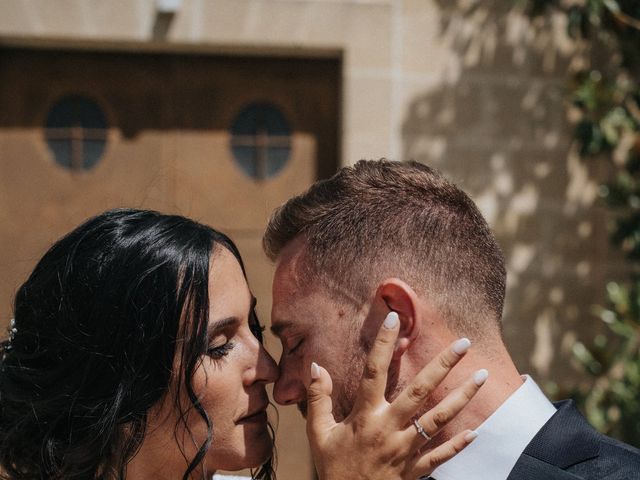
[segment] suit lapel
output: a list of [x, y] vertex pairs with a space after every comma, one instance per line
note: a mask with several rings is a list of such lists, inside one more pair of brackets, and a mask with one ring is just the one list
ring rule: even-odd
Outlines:
[[581, 478], [566, 471], [569, 467], [598, 456], [599, 452], [598, 434], [586, 421], [578, 411], [572, 401], [568, 400], [554, 404], [558, 410], [528, 445], [509, 476], [507, 480], [531, 480], [535, 479], [574, 480]]
[[523, 454], [518, 461], [509, 475], [508, 480], [583, 480], [582, 478], [572, 474], [562, 469], [533, 457]]

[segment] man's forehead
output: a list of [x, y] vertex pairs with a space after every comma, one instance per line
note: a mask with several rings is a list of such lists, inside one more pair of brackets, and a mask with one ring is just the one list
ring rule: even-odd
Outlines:
[[280, 336], [287, 332], [294, 332], [307, 331], [315, 325], [324, 324], [339, 314], [340, 308], [334, 295], [329, 292], [324, 284], [317, 275], [311, 275], [306, 266], [301, 263], [302, 256], [299, 250], [286, 252], [278, 261], [273, 283], [273, 294], [271, 328], [274, 334]]
[[307, 290], [305, 283], [301, 277], [303, 249], [302, 242], [294, 240], [284, 248], [277, 262], [274, 276], [272, 289], [273, 297], [272, 302], [271, 329], [275, 335], [280, 336], [286, 331], [299, 326], [306, 317], [304, 297]]
[[324, 323], [333, 318], [337, 319], [345, 315], [345, 310], [358, 310], [363, 307], [363, 301], [358, 299], [332, 276], [311, 270], [304, 239], [298, 237], [288, 244], [283, 250], [277, 262], [273, 281], [272, 324], [272, 329], [277, 335], [287, 330], [298, 330], [306, 328], [310, 325], [319, 322]]
[[272, 330], [274, 334], [279, 335], [286, 331], [300, 329], [314, 320], [314, 314], [318, 314], [317, 309], [318, 305], [321, 301], [318, 293], [313, 295], [313, 290], [309, 290], [306, 285], [304, 287], [295, 274], [288, 269], [276, 271], [274, 279], [272, 308], [271, 317]]
[[273, 297], [279, 301], [290, 299], [294, 296], [299, 297], [304, 297], [313, 295], [324, 296], [331, 298], [340, 303], [347, 302], [359, 308], [363, 304], [363, 299], [358, 299], [354, 292], [349, 288], [339, 281], [337, 272], [332, 275], [329, 271], [318, 271], [314, 263], [309, 257], [306, 241], [301, 237], [295, 237], [282, 251], [276, 264], [276, 269], [273, 282]]
[[273, 297], [273, 312], [277, 314], [282, 312], [283, 316], [289, 308], [298, 308], [301, 301], [317, 288], [318, 284], [309, 280], [308, 265], [306, 259], [305, 242], [298, 238], [286, 245], [278, 259], [274, 276], [272, 289]]
[[306, 245], [303, 239], [296, 238], [285, 246], [282, 251], [277, 260], [274, 282], [278, 281], [282, 287], [298, 287], [301, 283], [303, 272], [305, 270], [307, 257], [306, 252]]

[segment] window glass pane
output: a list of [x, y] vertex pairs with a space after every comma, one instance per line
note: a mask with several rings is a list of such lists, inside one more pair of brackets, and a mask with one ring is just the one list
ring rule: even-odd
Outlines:
[[70, 169], [72, 167], [71, 160], [71, 142], [68, 140], [49, 140], [48, 143], [49, 147], [53, 152], [55, 156], [56, 162], [62, 166]]
[[104, 152], [106, 142], [107, 124], [104, 114], [95, 101], [75, 94], [61, 98], [50, 110], [46, 120], [46, 135], [47, 143], [52, 152], [57, 163], [65, 168], [76, 169], [91, 169], [98, 163]]
[[47, 118], [47, 128], [65, 128], [75, 126], [81, 126], [84, 128], [91, 128], [104, 129], [107, 127], [106, 120], [100, 108], [96, 103], [89, 99], [78, 95], [72, 95], [61, 98], [51, 109]]
[[232, 138], [232, 152], [237, 163], [244, 172], [253, 178], [260, 179], [273, 176], [280, 172], [286, 164], [289, 158], [291, 149], [290, 145], [291, 129], [287, 120], [282, 112], [276, 107], [270, 104], [261, 103], [247, 105], [236, 117], [231, 128]]
[[85, 140], [83, 143], [83, 168], [88, 170], [94, 167], [99, 161], [104, 151], [105, 144], [104, 140]]
[[290, 147], [270, 147], [268, 150], [267, 176], [273, 176], [280, 172], [284, 167], [289, 157], [290, 151]]
[[243, 171], [251, 177], [255, 179], [258, 175], [257, 169], [256, 152], [254, 147], [242, 146], [234, 146], [233, 151], [234, 156], [236, 161]]

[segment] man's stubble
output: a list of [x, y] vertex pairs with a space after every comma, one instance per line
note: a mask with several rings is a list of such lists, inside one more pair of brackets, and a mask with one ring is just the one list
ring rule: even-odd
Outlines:
[[[334, 418], [338, 422], [343, 421], [351, 412], [355, 403], [367, 356], [371, 348], [371, 342], [364, 341], [359, 334], [352, 333], [348, 335], [351, 338], [349, 352], [342, 361], [338, 361], [328, 370], [332, 377], [333, 389], [332, 397]], [[385, 397], [387, 401], [391, 401], [404, 389], [404, 383], [400, 383], [397, 365], [392, 364], [389, 369]], [[307, 415], [307, 401], [299, 402], [297, 407], [305, 419]]]

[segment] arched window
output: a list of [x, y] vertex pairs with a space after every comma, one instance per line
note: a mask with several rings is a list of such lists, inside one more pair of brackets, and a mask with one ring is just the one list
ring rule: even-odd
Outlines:
[[237, 115], [231, 128], [232, 139], [231, 144], [233, 154], [236, 161], [243, 171], [251, 177], [260, 180], [274, 176], [282, 170], [289, 159], [291, 148], [291, 130], [283, 113], [273, 105], [264, 103], [255, 103], [247, 106]]
[[107, 131], [107, 123], [104, 114], [96, 102], [83, 96], [75, 95], [70, 95], [62, 98], [52, 106], [47, 116], [45, 130], [45, 135], [47, 143], [54, 156], [56, 162], [63, 167], [73, 170], [89, 170], [97, 164], [103, 155], [106, 143]]

